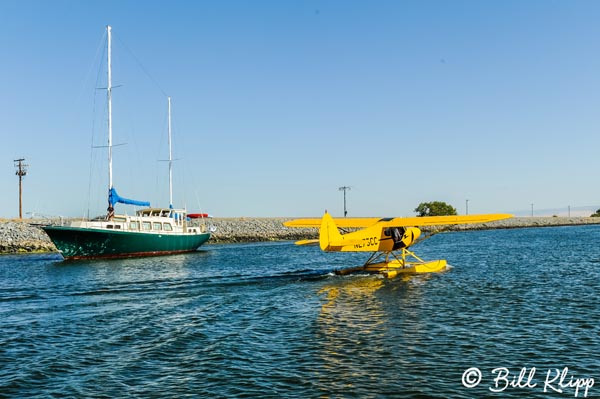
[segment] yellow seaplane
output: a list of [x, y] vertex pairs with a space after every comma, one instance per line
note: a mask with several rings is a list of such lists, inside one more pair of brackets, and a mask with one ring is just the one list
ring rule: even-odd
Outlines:
[[[335, 271], [342, 275], [357, 272], [379, 273], [388, 278], [392, 278], [402, 273], [428, 273], [444, 271], [447, 267], [447, 260], [424, 261], [407, 248], [432, 235], [422, 235], [419, 227], [486, 223], [513, 217], [509, 214], [490, 214], [455, 216], [438, 216], [382, 218], [341, 218], [335, 219], [327, 211], [322, 218], [297, 219], [285, 222], [286, 227], [307, 228], [314, 228], [319, 227], [319, 240], [302, 240], [295, 243], [298, 245], [319, 244], [321, 250], [331, 252], [368, 252], [372, 253], [364, 265]], [[361, 230], [341, 234], [340, 229], [357, 229]]]

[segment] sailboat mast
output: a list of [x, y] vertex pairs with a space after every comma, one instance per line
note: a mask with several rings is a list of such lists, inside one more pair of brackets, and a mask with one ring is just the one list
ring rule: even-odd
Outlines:
[[[107, 36], [108, 40], [107, 49], [107, 92], [108, 114], [108, 155], [109, 177], [109, 193], [113, 186], [112, 156], [112, 83], [111, 60], [111, 26], [106, 26], [107, 32]], [[108, 204], [111, 206], [113, 204]]]
[[171, 124], [171, 97], [168, 97], [168, 133], [169, 155], [169, 194], [170, 198], [169, 202], [169, 206], [172, 210], [173, 206], [172, 185], [172, 147]]

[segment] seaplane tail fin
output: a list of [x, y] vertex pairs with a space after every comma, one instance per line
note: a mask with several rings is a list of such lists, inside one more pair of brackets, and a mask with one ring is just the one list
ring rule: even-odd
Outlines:
[[[339, 246], [343, 238], [336, 225], [334, 220], [329, 213], [326, 212], [322, 219], [321, 226], [319, 232], [319, 242], [321, 250], [326, 251], [331, 250], [331, 246]], [[332, 243], [338, 244], [336, 245], [332, 245]]]

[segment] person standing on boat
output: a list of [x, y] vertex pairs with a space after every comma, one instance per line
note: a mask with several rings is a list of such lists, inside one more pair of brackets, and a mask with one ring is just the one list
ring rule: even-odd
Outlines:
[[114, 209], [112, 205], [113, 204], [109, 204], [109, 207], [107, 208], [108, 214], [107, 212], [106, 220], [112, 220], [114, 216]]

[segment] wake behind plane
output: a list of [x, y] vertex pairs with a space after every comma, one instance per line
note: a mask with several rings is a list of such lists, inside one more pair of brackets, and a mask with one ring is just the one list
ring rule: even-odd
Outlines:
[[[298, 228], [319, 227], [319, 239], [297, 241], [299, 245], [318, 243], [322, 250], [328, 252], [372, 252], [370, 256], [364, 265], [336, 271], [337, 275], [363, 271], [382, 274], [386, 277], [392, 278], [402, 273], [424, 273], [439, 272], [445, 270], [447, 266], [446, 260], [424, 261], [411, 251], [408, 248], [426, 238], [418, 227], [430, 226], [486, 223], [513, 217], [509, 214], [489, 214], [458, 216], [440, 216], [380, 218], [341, 218], [335, 219], [326, 211], [322, 218], [297, 219], [285, 222], [285, 226]], [[340, 229], [355, 228], [361, 229], [343, 234]]]

